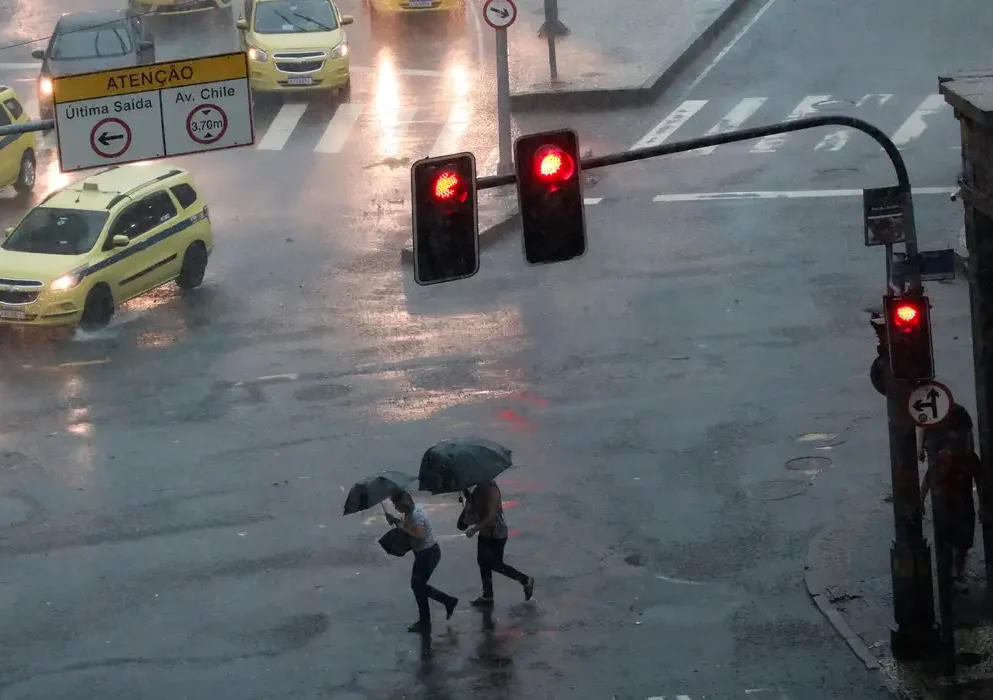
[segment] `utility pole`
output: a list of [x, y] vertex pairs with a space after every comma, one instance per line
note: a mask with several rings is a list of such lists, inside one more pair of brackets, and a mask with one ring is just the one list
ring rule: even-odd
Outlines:
[[993, 441], [993, 74], [977, 74], [949, 79], [939, 79], [939, 91], [953, 108], [961, 127], [962, 171], [958, 183], [963, 202], [967, 247], [969, 255], [969, 285], [977, 413], [976, 426], [981, 464], [980, 483], [980, 506], [986, 517], [982, 521], [983, 546], [986, 569], [987, 607], [993, 607], [993, 517]]

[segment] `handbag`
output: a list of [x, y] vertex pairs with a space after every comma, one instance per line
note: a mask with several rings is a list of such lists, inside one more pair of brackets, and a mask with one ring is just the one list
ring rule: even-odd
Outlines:
[[379, 544], [387, 554], [397, 557], [404, 557], [412, 548], [412, 539], [409, 534], [398, 528], [392, 528], [379, 539]]

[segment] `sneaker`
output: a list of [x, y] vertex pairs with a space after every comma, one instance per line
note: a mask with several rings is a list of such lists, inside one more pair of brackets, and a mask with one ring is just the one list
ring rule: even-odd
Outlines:
[[529, 577], [527, 582], [524, 585], [525, 600], [530, 601], [533, 597], [535, 581], [533, 577]]
[[451, 619], [455, 609], [458, 604], [458, 598], [453, 598], [445, 605], [446, 611], [446, 619]]
[[494, 602], [492, 597], [481, 596], [470, 602], [473, 607], [488, 607], [493, 606]]

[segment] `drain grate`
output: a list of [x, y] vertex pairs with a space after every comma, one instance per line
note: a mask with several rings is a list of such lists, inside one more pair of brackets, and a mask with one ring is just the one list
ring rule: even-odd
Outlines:
[[795, 458], [788, 460], [785, 464], [786, 468], [793, 471], [806, 471], [813, 470], [820, 471], [830, 467], [833, 463], [831, 459], [826, 457], [812, 456]]

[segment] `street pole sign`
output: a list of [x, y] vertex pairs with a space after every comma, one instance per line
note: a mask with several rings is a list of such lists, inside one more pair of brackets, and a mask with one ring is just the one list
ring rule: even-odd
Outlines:
[[907, 409], [913, 421], [919, 426], [925, 428], [931, 428], [940, 424], [947, 418], [954, 403], [953, 397], [949, 388], [942, 383], [933, 380], [918, 386], [908, 394]]
[[863, 189], [863, 196], [865, 246], [891, 245], [906, 242], [907, 221], [905, 216], [906, 194], [900, 186]]
[[146, 65], [132, 68], [59, 77], [52, 81], [60, 169], [65, 172], [250, 145], [254, 142], [247, 58], [240, 52]]
[[513, 0], [486, 0], [482, 9], [485, 22], [496, 31], [496, 66], [499, 152], [498, 174], [508, 174], [512, 168], [511, 122], [510, 103], [509, 63], [507, 30], [517, 19], [517, 8]]

